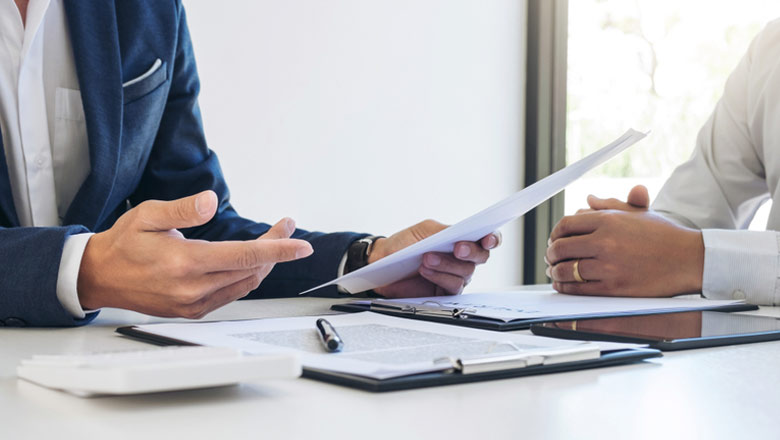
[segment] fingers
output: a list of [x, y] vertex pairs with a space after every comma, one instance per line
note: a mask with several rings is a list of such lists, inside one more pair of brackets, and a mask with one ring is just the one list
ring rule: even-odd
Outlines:
[[597, 197], [593, 195], [589, 195], [587, 199], [588, 204], [592, 210], [606, 210], [610, 209], [627, 211], [640, 210], [644, 210], [649, 208], [650, 200], [648, 191], [646, 187], [642, 185], [637, 185], [631, 189], [626, 202], [614, 198], [604, 199]]
[[650, 203], [650, 199], [648, 191], [646, 187], [642, 185], [637, 185], [631, 189], [627, 198], [627, 201], [629, 205], [639, 208], [649, 208]]
[[184, 243], [187, 247], [187, 253], [193, 265], [204, 272], [214, 272], [231, 270], [252, 269], [264, 265], [296, 260], [311, 255], [313, 250], [310, 244], [304, 240], [290, 239], [263, 239], [265, 240], [241, 241], [209, 242], [191, 240]]
[[582, 235], [591, 233], [597, 229], [600, 223], [600, 213], [596, 211], [592, 211], [572, 216], [563, 217], [553, 229], [549, 238], [553, 242], [560, 238], [575, 235]]
[[429, 253], [424, 255], [423, 260], [423, 266], [433, 271], [451, 274], [459, 277], [465, 280], [469, 280], [472, 276], [476, 268], [476, 264], [469, 262], [459, 260], [455, 258], [450, 254], [440, 253]]
[[287, 217], [282, 219], [270, 228], [266, 233], [259, 237], [259, 239], [287, 239], [294, 233], [296, 225], [294, 220]]
[[500, 246], [503, 238], [501, 232], [497, 231], [485, 237], [480, 240], [480, 244], [484, 250], [491, 250], [496, 248]]
[[581, 278], [589, 282], [599, 281], [600, 279], [597, 273], [597, 269], [595, 260], [590, 258], [580, 258], [582, 259], [563, 261], [550, 267], [550, 277], [554, 282], [565, 283], [571, 283], [579, 281], [574, 277], [574, 265], [575, 261], [579, 261], [577, 268]]
[[552, 288], [561, 293], [578, 295], [601, 296], [617, 296], [616, 294], [611, 292], [603, 282], [597, 281], [599, 282], [575, 283], [568, 283], [552, 282]]
[[217, 195], [212, 191], [208, 190], [195, 195], [171, 201], [162, 201], [152, 200], [144, 202], [134, 208], [135, 213], [133, 219], [137, 224], [138, 229], [144, 231], [163, 231], [193, 227], [203, 225], [213, 217], [217, 208]]
[[209, 295], [207, 295], [200, 301], [188, 306], [188, 312], [185, 317], [193, 319], [199, 319], [214, 310], [245, 296], [257, 288], [258, 288], [263, 278], [260, 274], [253, 274], [216, 291]]
[[434, 271], [422, 265], [419, 270], [420, 275], [441, 289], [447, 294], [452, 295], [460, 294], [464, 289], [466, 282], [463, 278], [452, 274], [442, 272]]
[[484, 264], [488, 259], [490, 254], [489, 250], [487, 250], [480, 244], [472, 242], [459, 242], [454, 245], [453, 254], [457, 259], [477, 264]]
[[557, 239], [548, 247], [545, 256], [546, 262], [551, 265], [555, 265], [562, 261], [594, 257], [596, 252], [593, 248], [593, 239], [588, 236], [572, 236]]
[[204, 296], [252, 276], [258, 275], [264, 278], [274, 266], [273, 264], [267, 265], [252, 269], [226, 271], [209, 273], [193, 281], [194, 284], [193, 289], [200, 289]]
[[628, 204], [619, 200], [614, 198], [604, 199], [591, 195], [587, 196], [587, 202], [591, 210], [606, 210], [608, 209], [625, 210], [629, 208]]

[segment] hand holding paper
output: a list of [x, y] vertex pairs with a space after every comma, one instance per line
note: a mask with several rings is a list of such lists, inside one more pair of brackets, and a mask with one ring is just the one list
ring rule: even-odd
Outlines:
[[[492, 250], [500, 244], [500, 233], [496, 232], [488, 235], [477, 242], [456, 242], [454, 252], [430, 253], [424, 254], [422, 258], [423, 264], [418, 268], [417, 273], [413, 276], [373, 290], [378, 294], [388, 298], [398, 298], [428, 296], [446, 296], [460, 294], [474, 274], [477, 267], [487, 262]], [[441, 231], [449, 226], [432, 220], [426, 220], [396, 233], [386, 238], [378, 239], [371, 248], [367, 262], [371, 264], [380, 260]]]
[[598, 151], [460, 222], [367, 266], [336, 279], [301, 293], [304, 294], [329, 285], [338, 285], [351, 292], [358, 292], [378, 288], [408, 278], [416, 273], [422, 262], [422, 256], [429, 252], [441, 252], [452, 253], [455, 243], [463, 241], [475, 242], [509, 222], [522, 216], [557, 193], [595, 167], [600, 165], [645, 137], [647, 135], [631, 129], [616, 140]]

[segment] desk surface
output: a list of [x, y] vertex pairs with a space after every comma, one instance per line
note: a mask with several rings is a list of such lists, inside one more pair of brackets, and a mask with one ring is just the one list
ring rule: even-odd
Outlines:
[[[166, 433], [195, 438], [351, 438], [392, 439], [433, 438], [462, 439], [535, 438], [661, 438], [777, 438], [780, 426], [780, 342], [667, 353], [664, 358], [626, 366], [381, 394], [373, 394], [305, 379], [251, 383], [222, 388], [135, 396], [82, 399], [15, 379], [15, 367], [21, 359], [36, 354], [138, 348], [144, 344], [114, 334], [116, 326], [165, 321], [120, 310], [106, 310], [88, 327], [61, 329], [0, 329], [0, 435], [4, 438], [93, 438], [103, 433], [115, 438], [162, 438]], [[236, 302], [208, 316], [209, 320], [327, 313], [334, 300], [306, 298]], [[780, 308], [765, 308], [756, 313], [780, 316]]]

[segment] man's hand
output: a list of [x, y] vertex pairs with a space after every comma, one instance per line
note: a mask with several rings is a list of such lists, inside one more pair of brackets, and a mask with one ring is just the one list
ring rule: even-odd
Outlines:
[[[545, 258], [549, 265], [548, 274], [553, 280], [553, 288], [563, 293], [593, 295], [632, 296], [669, 296], [701, 290], [704, 250], [701, 232], [675, 225], [648, 209], [649, 199], [646, 188], [639, 186], [631, 190], [627, 203], [612, 199], [604, 200], [591, 196], [588, 200], [591, 209], [563, 218], [552, 231], [549, 245]], [[586, 282], [578, 282], [574, 274], [575, 261], [580, 276]]]
[[88, 310], [106, 307], [123, 308], [157, 316], [199, 318], [213, 310], [244, 296], [255, 289], [277, 263], [303, 258], [313, 253], [309, 242], [289, 238], [296, 228], [292, 219], [283, 219], [256, 240], [215, 242], [185, 239], [178, 229], [203, 225], [213, 217], [217, 208], [217, 196], [210, 190], [199, 194], [173, 201], [147, 201], [127, 212], [108, 230], [91, 237], [84, 252], [78, 278], [78, 289], [81, 305]]
[[[489, 257], [489, 251], [500, 245], [501, 234], [497, 232], [483, 238], [478, 242], [457, 242], [452, 253], [443, 253], [433, 252], [425, 254], [421, 265], [416, 276], [374, 290], [383, 296], [392, 298], [455, 295], [459, 294], [470, 281], [477, 265], [485, 263]], [[448, 227], [433, 220], [426, 220], [384, 239], [380, 239], [375, 242], [368, 259], [369, 264], [409, 246]]]

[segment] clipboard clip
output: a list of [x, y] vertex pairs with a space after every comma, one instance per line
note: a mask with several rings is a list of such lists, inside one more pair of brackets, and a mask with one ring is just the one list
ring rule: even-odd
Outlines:
[[515, 346], [518, 351], [499, 354], [492, 354], [463, 358], [446, 357], [435, 360], [434, 363], [448, 362], [452, 367], [451, 371], [465, 375], [519, 369], [533, 366], [559, 363], [573, 360], [572, 356], [579, 358], [582, 354], [586, 359], [590, 353], [596, 357], [600, 355], [599, 347], [592, 344], [582, 344], [582, 345], [564, 348], [552, 349], [522, 350]]
[[[467, 319], [471, 313], [475, 313], [475, 310], [466, 308], [454, 308], [446, 307], [435, 301], [426, 301], [421, 305], [397, 304], [387, 301], [371, 301], [369, 310], [380, 312], [387, 312], [414, 315], [441, 317], [456, 319]], [[426, 304], [432, 304], [438, 307], [425, 307]]]
[[545, 356], [543, 355], [528, 353], [509, 353], [511, 354], [483, 356], [466, 358], [444, 358], [436, 360], [435, 363], [444, 362], [449, 362], [452, 366], [452, 371], [465, 375], [470, 374], [500, 371], [518, 369], [536, 365], [541, 365], [545, 363]]

